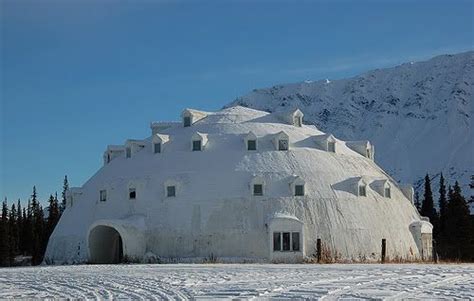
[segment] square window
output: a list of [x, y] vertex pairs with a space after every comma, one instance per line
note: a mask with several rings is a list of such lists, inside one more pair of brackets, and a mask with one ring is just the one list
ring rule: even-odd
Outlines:
[[261, 184], [254, 184], [253, 187], [253, 195], [256, 196], [262, 196], [263, 194], [263, 185]]
[[290, 233], [288, 232], [283, 232], [282, 234], [283, 246], [282, 250], [285, 251], [290, 251]]
[[129, 191], [129, 199], [136, 199], [136, 189], [134, 188], [130, 188]]
[[101, 202], [105, 202], [106, 200], [106, 190], [100, 190], [100, 200]]
[[167, 197], [175, 197], [176, 195], [176, 186], [167, 186]]
[[126, 158], [131, 158], [131, 149], [132, 148], [128, 147], [126, 149]]
[[190, 127], [191, 125], [191, 117], [184, 117], [183, 122], [184, 123], [184, 127]]
[[359, 196], [366, 196], [366, 186], [364, 185], [360, 185], [359, 188]]
[[336, 145], [335, 147], [335, 142], [328, 142], [328, 151], [331, 152], [335, 153], [335, 149]]
[[295, 185], [295, 196], [304, 196], [304, 185]]
[[281, 237], [280, 232], [274, 232], [273, 235], [273, 251], [281, 251]]
[[277, 148], [281, 151], [285, 151], [288, 150], [288, 140], [280, 140], [279, 139], [278, 144], [279, 147]]
[[385, 188], [385, 197], [390, 198], [391, 198], [391, 193], [390, 188], [386, 187], [388, 188]]
[[299, 232], [293, 232], [292, 235], [292, 250], [295, 251], [300, 251], [300, 237]]
[[155, 143], [154, 146], [154, 153], [161, 153], [161, 143]]
[[247, 150], [252, 151], [256, 150], [256, 140], [248, 140], [247, 143]]
[[193, 141], [193, 146], [192, 150], [195, 151], [201, 151], [201, 141], [199, 140], [195, 140], [197, 141]]

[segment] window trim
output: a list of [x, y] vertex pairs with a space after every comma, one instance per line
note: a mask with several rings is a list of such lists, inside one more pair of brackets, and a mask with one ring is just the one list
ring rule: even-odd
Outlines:
[[[272, 252], [294, 253], [298, 252], [302, 252], [301, 247], [301, 232], [299, 231], [295, 231], [287, 230], [285, 231], [273, 231], [272, 240]], [[284, 234], [288, 234], [289, 237], [288, 246], [289, 249], [285, 250], [284, 247]], [[294, 249], [295, 244], [293, 240], [295, 235], [296, 233], [298, 237], [298, 249]], [[276, 237], [279, 240], [275, 240]], [[275, 243], [278, 242], [278, 244]]]
[[391, 198], [391, 188], [392, 187], [388, 186], [384, 188], [384, 197], [389, 198]]
[[328, 141], [327, 150], [329, 152], [336, 153], [336, 142], [330, 141]]

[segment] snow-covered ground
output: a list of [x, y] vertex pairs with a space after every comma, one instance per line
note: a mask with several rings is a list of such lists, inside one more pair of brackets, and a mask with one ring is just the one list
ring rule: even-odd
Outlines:
[[61, 298], [102, 299], [120, 298], [135, 299], [172, 299], [247, 298], [320, 298], [328, 299], [345, 298], [376, 298], [391, 299], [414, 298], [455, 298], [474, 299], [474, 265], [382, 265], [376, 264], [320, 265], [234, 264], [210, 264], [206, 265], [188, 264], [168, 264], [166, 265], [102, 265], [56, 266], [0, 269], [0, 299], [13, 298]]

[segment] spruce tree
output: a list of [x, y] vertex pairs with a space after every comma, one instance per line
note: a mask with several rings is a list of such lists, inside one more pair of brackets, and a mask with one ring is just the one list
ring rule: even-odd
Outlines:
[[461, 189], [457, 181], [456, 182], [453, 189], [449, 188], [449, 201], [447, 205], [446, 220], [446, 235], [445, 256], [451, 259], [464, 260], [474, 260], [474, 251], [472, 246], [470, 243], [472, 232], [469, 208], [465, 199], [462, 195]]
[[18, 250], [17, 254], [23, 254], [23, 248], [22, 250], [23, 242], [22, 234], [23, 232], [23, 216], [22, 212], [23, 212], [21, 205], [20, 198], [17, 203], [17, 218], [18, 238]]
[[416, 191], [414, 196], [415, 200], [414, 204], [419, 213], [421, 213], [421, 204], [418, 191]]
[[437, 213], [434, 207], [434, 203], [432, 193], [431, 186], [431, 182], [429, 177], [427, 173], [425, 177], [424, 190], [424, 197], [421, 210], [421, 215], [429, 218], [431, 223], [434, 227], [433, 232], [435, 238], [437, 234], [438, 226], [437, 228], [438, 218]]
[[62, 199], [61, 202], [60, 210], [61, 214], [66, 208], [66, 198], [67, 192], [69, 189], [69, 185], [67, 175], [65, 175], [63, 183]]
[[57, 197], [57, 193], [55, 197], [51, 196], [50, 194], [48, 211], [47, 232], [47, 236], [49, 239], [49, 237], [52, 233], [59, 219], [60, 215], [59, 206]]
[[19, 241], [18, 243], [19, 236], [17, 222], [17, 211], [15, 205], [16, 204], [12, 204], [11, 209], [9, 215], [8, 226], [9, 224], [9, 250], [10, 248], [9, 255], [10, 265], [13, 265], [15, 256], [18, 254], [18, 247]]
[[8, 212], [7, 201], [6, 198], [2, 204], [2, 213], [0, 219], [0, 266], [8, 266], [9, 264], [9, 256], [10, 250], [9, 245], [9, 241], [8, 216]]
[[439, 235], [438, 239], [443, 236], [445, 230], [446, 224], [446, 213], [447, 207], [446, 190], [445, 181], [442, 173], [441, 173], [439, 185], [439, 199], [438, 203], [439, 207], [439, 232], [438, 230]]

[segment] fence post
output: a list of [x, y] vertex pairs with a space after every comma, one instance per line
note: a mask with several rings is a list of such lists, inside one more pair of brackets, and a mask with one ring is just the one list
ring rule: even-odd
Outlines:
[[321, 245], [321, 240], [319, 237], [317, 240], [317, 263], [320, 263], [321, 259], [321, 252], [322, 254]]
[[381, 259], [381, 263], [385, 263], [386, 251], [386, 239], [382, 239], [382, 248]]

